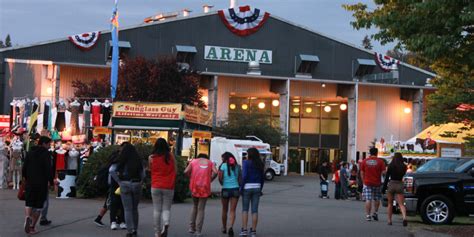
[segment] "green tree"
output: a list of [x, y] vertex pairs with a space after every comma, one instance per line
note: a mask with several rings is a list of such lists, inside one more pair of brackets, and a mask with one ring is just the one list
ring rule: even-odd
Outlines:
[[5, 39], [5, 44], [4, 45], [7, 49], [7, 47], [11, 47], [12, 46], [11, 39], [10, 35], [8, 33]]
[[233, 138], [244, 139], [249, 135], [258, 137], [263, 141], [272, 145], [279, 145], [285, 138], [280, 128], [272, 126], [271, 122], [270, 117], [265, 115], [259, 114], [255, 112], [249, 113], [229, 114], [228, 120], [223, 124], [215, 129], [216, 134], [230, 136]]
[[368, 29], [375, 26], [378, 30], [372, 37], [384, 44], [396, 41], [398, 49], [404, 49], [414, 53], [425, 61], [430, 62], [430, 67], [438, 76], [431, 81], [437, 88], [436, 92], [428, 96], [428, 102], [427, 121], [436, 124], [451, 122], [464, 122], [474, 128], [472, 111], [457, 111], [456, 108], [461, 104], [474, 104], [474, 44], [474, 1], [451, 1], [447, 0], [433, 1], [399, 1], [375, 0], [375, 8], [370, 10], [366, 4], [359, 3], [351, 5], [342, 5], [345, 9], [352, 11], [355, 19], [351, 24], [356, 29]]
[[367, 35], [365, 35], [364, 39], [362, 41], [362, 46], [366, 49], [371, 50], [373, 49], [373, 45], [371, 44], [371, 40], [369, 36]]
[[0, 49], [3, 48], [5, 48], [4, 42], [1, 40], [0, 41]]

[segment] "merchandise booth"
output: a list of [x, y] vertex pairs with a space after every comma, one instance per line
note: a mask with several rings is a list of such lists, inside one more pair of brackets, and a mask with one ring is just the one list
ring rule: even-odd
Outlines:
[[[112, 128], [112, 144], [120, 144], [124, 142], [130, 142], [133, 144], [141, 143], [153, 145], [158, 138], [162, 138], [166, 139], [176, 154], [180, 154], [189, 157], [195, 155], [196, 152], [209, 154], [212, 123], [212, 113], [198, 107], [175, 103], [155, 103], [133, 102], [114, 102], [112, 121], [113, 125]], [[187, 150], [182, 153], [183, 141], [189, 142], [191, 140], [186, 138], [192, 138], [192, 151]]]

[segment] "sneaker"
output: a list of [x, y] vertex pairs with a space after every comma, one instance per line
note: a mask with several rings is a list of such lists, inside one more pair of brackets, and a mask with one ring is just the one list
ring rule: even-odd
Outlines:
[[39, 224], [42, 226], [46, 226], [51, 224], [53, 222], [51, 220], [43, 219], [42, 219]]
[[230, 227], [228, 231], [228, 235], [231, 237], [234, 236], [234, 232], [232, 227]]
[[102, 223], [103, 222], [99, 219], [97, 217], [94, 221], [95, 224], [100, 227], [104, 227], [105, 225], [106, 224]]
[[165, 225], [161, 233], [161, 237], [167, 237], [167, 236], [169, 225]]
[[203, 236], [201, 232], [197, 231], [194, 233], [194, 236], [197, 237], [202, 237]]
[[378, 214], [377, 213], [373, 213], [372, 217], [374, 221], [378, 221], [379, 219], [378, 218]]
[[127, 229], [127, 227], [126, 223], [122, 222], [123, 223], [120, 223], [119, 227], [121, 227], [119, 228], [123, 230]]
[[116, 222], [112, 222], [111, 224], [111, 228], [110, 226], [111, 230], [117, 230], [118, 228], [118, 224]]
[[31, 229], [32, 220], [29, 216], [25, 218], [24, 229], [25, 233], [29, 234]]
[[256, 231], [251, 229], [250, 234], [251, 237], [256, 237], [257, 236]]
[[366, 221], [371, 221], [371, 216], [370, 215], [366, 215]]
[[241, 229], [241, 231], [239, 235], [240, 236], [248, 236], [248, 231], [245, 229]]
[[403, 226], [406, 227], [408, 223], [407, 220], [403, 220]]
[[194, 230], [196, 229], [190, 228], [188, 229], [188, 233], [193, 234], [197, 231]]

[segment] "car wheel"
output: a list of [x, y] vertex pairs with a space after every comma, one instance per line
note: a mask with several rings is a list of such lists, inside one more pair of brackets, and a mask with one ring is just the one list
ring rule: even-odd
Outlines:
[[269, 171], [268, 169], [265, 173], [265, 179], [268, 181], [272, 181], [275, 175], [274, 171], [269, 169]]
[[424, 222], [428, 224], [432, 224], [437, 225], [447, 224], [451, 223], [454, 217], [454, 208], [452, 202], [446, 197], [442, 195], [434, 195], [430, 196], [423, 201], [421, 208], [421, 216]]

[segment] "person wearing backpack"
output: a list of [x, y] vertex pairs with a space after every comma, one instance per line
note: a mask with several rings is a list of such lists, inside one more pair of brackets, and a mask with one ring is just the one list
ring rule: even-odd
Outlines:
[[[222, 162], [219, 168], [218, 177], [219, 177], [219, 181], [222, 186], [221, 196], [222, 208], [222, 233], [224, 234], [228, 233], [229, 236], [234, 236], [233, 226], [235, 221], [236, 209], [238, 202], [240, 194], [239, 190], [242, 177], [240, 167], [235, 158], [233, 154], [229, 152], [225, 152], [222, 156]], [[230, 204], [230, 226], [227, 232], [227, 216], [229, 209], [229, 202]]]
[[171, 150], [166, 140], [160, 137], [155, 143], [153, 153], [148, 157], [151, 176], [151, 193], [154, 211], [153, 212], [154, 221], [155, 237], [166, 237], [167, 235], [170, 222], [170, 213], [173, 200], [176, 177], [176, 170], [177, 170], [175, 158], [171, 153]]
[[218, 172], [216, 167], [214, 165], [209, 159], [209, 156], [201, 153], [196, 157], [198, 158], [192, 160], [186, 168], [184, 172], [190, 176], [190, 188], [193, 200], [193, 207], [190, 219], [190, 224], [189, 233], [193, 234], [196, 236], [203, 236], [201, 235], [203, 225], [205, 208], [208, 197], [211, 195], [211, 184], [212, 180], [216, 177]]
[[248, 236], [249, 234], [247, 229], [248, 221], [248, 213], [251, 205], [252, 219], [252, 225], [250, 231], [250, 236], [256, 237], [256, 229], [258, 222], [258, 211], [260, 196], [262, 195], [262, 191], [264, 183], [264, 164], [260, 155], [259, 151], [255, 148], [251, 148], [247, 150], [248, 158], [247, 160], [243, 161], [242, 176], [242, 184], [241, 188], [242, 196], [242, 227], [241, 231], [240, 236]]

